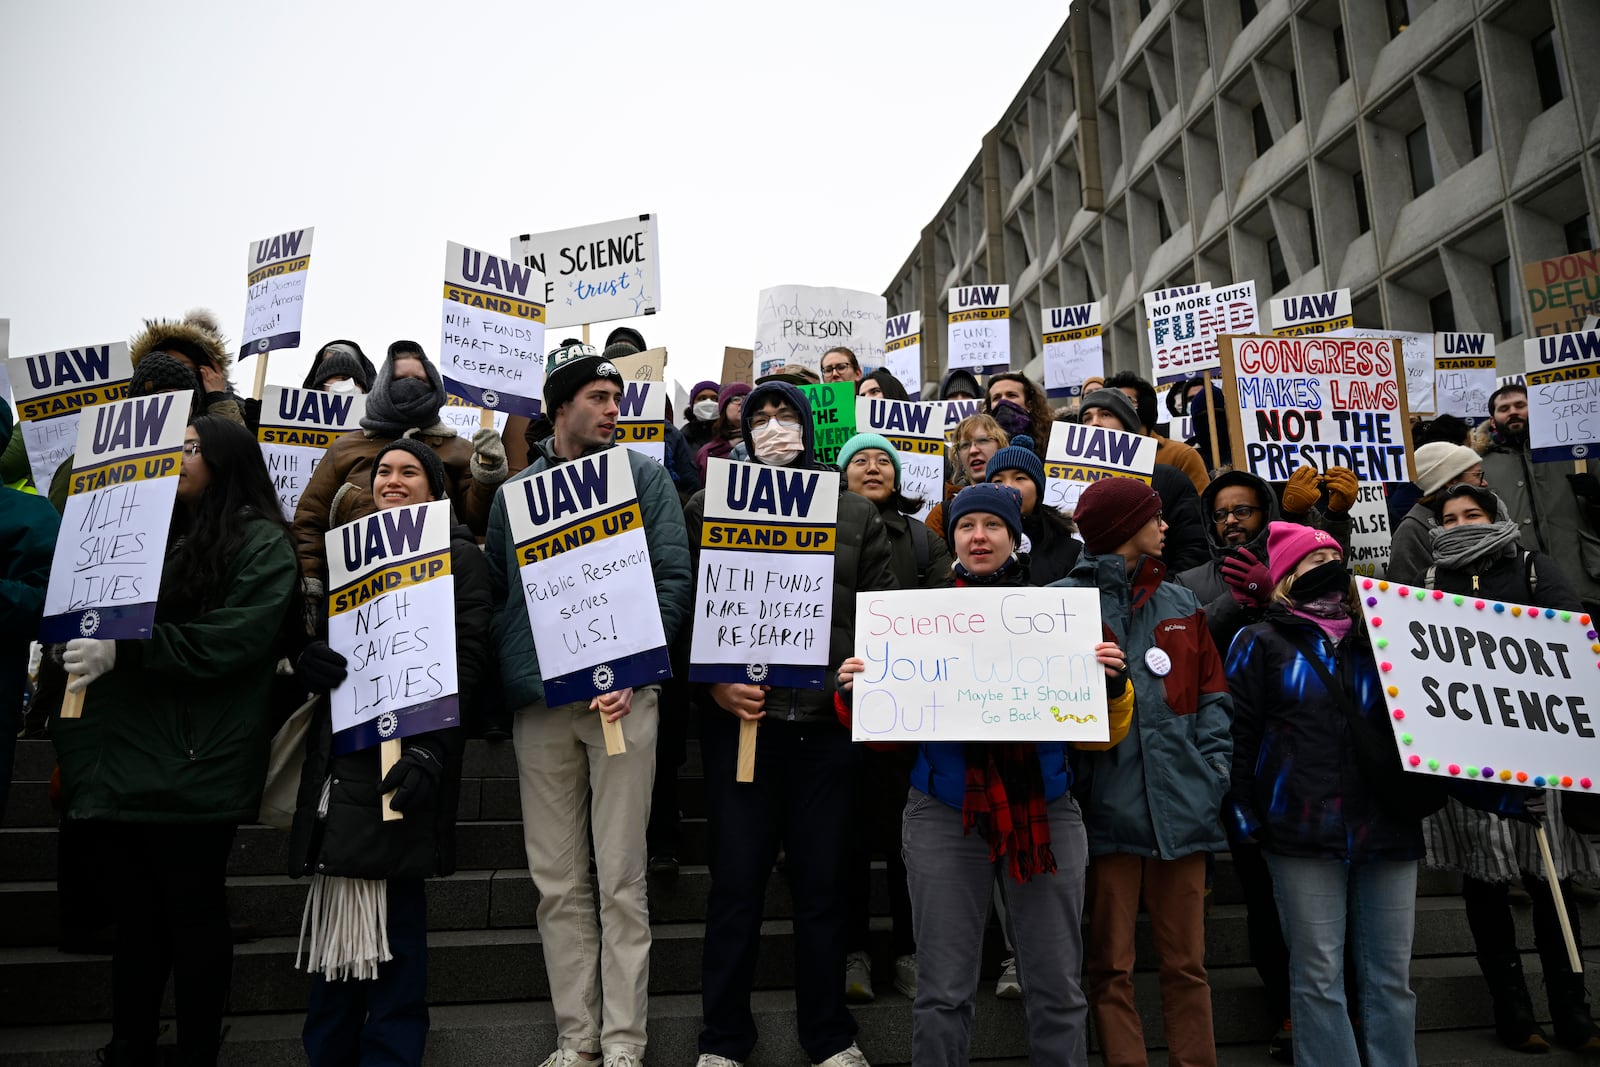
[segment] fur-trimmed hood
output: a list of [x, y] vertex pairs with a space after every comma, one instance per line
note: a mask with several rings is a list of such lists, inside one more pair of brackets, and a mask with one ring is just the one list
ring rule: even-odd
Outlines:
[[1487, 454], [1491, 449], [1505, 444], [1496, 434], [1493, 419], [1485, 419], [1474, 427], [1470, 433], [1466, 444], [1481, 456]]
[[130, 340], [130, 359], [135, 368], [149, 352], [171, 348], [184, 354], [197, 363], [207, 359], [226, 374], [232, 362], [229, 346], [221, 331], [219, 323], [214, 313], [205, 309], [192, 309], [180, 320], [149, 319], [145, 321], [144, 328]]

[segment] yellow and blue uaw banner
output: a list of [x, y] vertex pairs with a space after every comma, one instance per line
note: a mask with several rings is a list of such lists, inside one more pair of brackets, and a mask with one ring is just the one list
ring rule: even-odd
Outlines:
[[708, 464], [692, 635], [690, 680], [706, 682], [738, 682], [815, 689], [826, 688], [833, 599], [834, 560], [837, 547], [838, 472], [816, 469], [788, 468], [714, 459]]
[[126, 342], [111, 342], [6, 359], [18, 424], [35, 484], [47, 487], [61, 465], [74, 453], [81, 411], [91, 406], [126, 398], [132, 370], [129, 348]]
[[279, 349], [299, 347], [306, 285], [314, 228], [306, 228], [275, 235], [251, 243], [247, 260], [247, 305], [239, 355], [241, 359]]
[[538, 269], [448, 241], [443, 294], [441, 342], [438, 362], [447, 391], [481, 408], [535, 418], [540, 415], [544, 371], [545, 277]]
[[617, 689], [659, 684], [672, 674], [629, 451], [612, 447], [548, 469], [531, 470], [507, 483], [503, 495], [548, 706], [586, 700]]
[[356, 429], [365, 413], [366, 397], [361, 394], [342, 394], [267, 385], [263, 391], [257, 437], [286, 521], [292, 521], [300, 498], [318, 463], [336, 438]]
[[664, 382], [644, 381], [626, 381], [618, 403], [619, 407], [615, 436], [617, 442], [652, 459], [659, 464], [664, 464], [666, 429], [666, 410], [667, 388]]

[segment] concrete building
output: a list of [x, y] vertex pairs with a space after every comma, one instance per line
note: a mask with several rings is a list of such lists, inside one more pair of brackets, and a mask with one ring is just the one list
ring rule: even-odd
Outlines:
[[1498, 340], [1500, 373], [1520, 371], [1527, 305], [1520, 264], [1595, 247], [1600, 168], [1600, 66], [1581, 57], [1600, 55], [1600, 0], [1072, 0], [1070, 14], [885, 292], [892, 314], [920, 308], [924, 315], [924, 381], [936, 380], [943, 363], [946, 292], [959, 284], [1010, 284], [1012, 365], [1021, 368], [1040, 354], [1040, 308], [1102, 300], [1108, 370], [1150, 371], [1141, 295], [1158, 288], [1198, 281], [1222, 285], [1255, 278], [1265, 327], [1269, 297], [1349, 287], [1358, 327], [1491, 332]]

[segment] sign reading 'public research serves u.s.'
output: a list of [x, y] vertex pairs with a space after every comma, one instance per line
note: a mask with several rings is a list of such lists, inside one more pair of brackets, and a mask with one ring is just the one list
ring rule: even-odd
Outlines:
[[80, 417], [70, 488], [47, 587], [40, 641], [58, 644], [81, 636], [103, 639], [148, 639], [152, 629], [180, 471], [189, 397], [186, 393], [160, 393], [94, 405]]
[[6, 361], [21, 434], [35, 484], [42, 489], [48, 486], [61, 464], [71, 456], [77, 439], [80, 414], [86, 407], [126, 397], [132, 370], [128, 345], [122, 341], [18, 357]]
[[544, 330], [546, 317], [543, 276], [534, 268], [449, 241], [447, 245], [439, 367], [448, 391], [479, 407], [535, 418], [540, 414], [544, 368]]
[[708, 464], [693, 616], [690, 680], [717, 683], [742, 683], [817, 689], [825, 688], [829, 662], [839, 487], [838, 472], [712, 459]]
[[540, 273], [545, 281], [536, 295], [547, 308], [547, 325], [557, 328], [655, 314], [661, 307], [656, 215], [643, 215], [546, 233], [524, 234], [511, 240], [510, 254], [515, 261]]
[[670, 677], [670, 664], [642, 517], [627, 450], [612, 447], [508, 482], [503, 495], [536, 651], [541, 666], [546, 703], [552, 707], [621, 689], [658, 684]]
[[1588, 459], [1600, 445], [1600, 331], [1590, 330], [1573, 333], [1532, 337], [1524, 340], [1525, 382], [1528, 392], [1528, 431], [1535, 461], [1547, 461]]
[[242, 358], [278, 349], [299, 347], [305, 290], [314, 228], [308, 227], [252, 242], [247, 257], [247, 303], [240, 352]]

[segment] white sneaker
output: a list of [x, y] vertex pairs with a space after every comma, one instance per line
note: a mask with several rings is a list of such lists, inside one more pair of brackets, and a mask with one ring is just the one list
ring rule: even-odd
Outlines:
[[813, 1067], [870, 1067], [869, 1062], [856, 1044], [852, 1043], [849, 1047], [829, 1057]]
[[894, 986], [896, 990], [909, 999], [915, 1000], [917, 987], [917, 967], [915, 954], [898, 956], [895, 962], [895, 973]]
[[869, 954], [863, 951], [858, 951], [847, 954], [845, 966], [845, 1001], [852, 1003], [862, 1003], [874, 1001], [875, 995], [871, 980]]
[[603, 1051], [603, 1067], [643, 1067], [643, 1061], [637, 1055], [627, 1048], [614, 1048]]
[[556, 1049], [539, 1067], [572, 1067], [582, 1061], [579, 1055], [574, 1051], [566, 1049]]
[[1002, 973], [997, 982], [995, 990], [995, 994], [998, 998], [1012, 1000], [1021, 998], [1022, 990], [1017, 975], [1014, 957], [1008, 957], [1004, 960]]
[[697, 1061], [696, 1067], [743, 1067], [742, 1062], [712, 1054], [701, 1054]]

